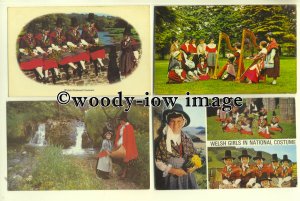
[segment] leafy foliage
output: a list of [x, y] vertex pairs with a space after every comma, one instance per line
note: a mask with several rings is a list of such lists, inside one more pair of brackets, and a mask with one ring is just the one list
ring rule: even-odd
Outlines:
[[[258, 41], [265, 40], [265, 34], [271, 31], [279, 43], [282, 47], [282, 53], [285, 55], [291, 55], [295, 56], [296, 32], [296, 6], [292, 5], [253, 5], [249, 6], [239, 5], [230, 5], [226, 6], [179, 6], [155, 7], [155, 51], [161, 60], [168, 52], [172, 35], [179, 38], [182, 43], [183, 36], [192, 36], [198, 38], [205, 37], [207, 41], [210, 36], [214, 36], [217, 43], [219, 32], [225, 32], [230, 36], [231, 42], [241, 41], [242, 28], [247, 28], [252, 30], [256, 34]], [[226, 48], [222, 48], [223, 54]]]

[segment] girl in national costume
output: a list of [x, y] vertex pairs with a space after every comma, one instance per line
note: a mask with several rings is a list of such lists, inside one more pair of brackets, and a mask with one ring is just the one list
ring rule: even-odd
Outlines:
[[277, 43], [274, 37], [273, 33], [270, 32], [266, 34], [267, 39], [269, 42], [269, 44], [267, 46], [267, 58], [265, 63], [266, 71], [265, 69], [265, 74], [269, 77], [273, 78], [272, 84], [275, 85], [276, 83], [277, 77], [281, 76], [280, 75], [280, 65], [279, 52], [279, 48]]
[[222, 178], [222, 182], [219, 186], [220, 189], [224, 189], [239, 188], [241, 180], [240, 177], [240, 168], [233, 164], [233, 162], [235, 159], [236, 158], [232, 157], [231, 152], [230, 150], [225, 150], [225, 155], [222, 159], [225, 165], [221, 171]]
[[[176, 104], [172, 109], [168, 109], [163, 112], [163, 118], [166, 125], [162, 132], [157, 144], [155, 148], [155, 162], [156, 166], [162, 173], [163, 185], [163, 189], [197, 189], [198, 187], [194, 174], [187, 169], [185, 169], [184, 164], [188, 162], [193, 156], [196, 153], [192, 141], [181, 129], [189, 125], [190, 121], [188, 114], [184, 112], [182, 107], [180, 104]], [[180, 127], [179, 131], [175, 134], [171, 128], [170, 123], [172, 119], [180, 119], [184, 122]]]
[[60, 79], [59, 71], [58, 68], [58, 64], [54, 55], [53, 53], [52, 55], [52, 45], [53, 43], [52, 38], [50, 33], [49, 22], [43, 22], [42, 25], [42, 32], [38, 34], [35, 36], [37, 43], [37, 49], [43, 56], [43, 61], [44, 63], [43, 68], [45, 76], [45, 82], [48, 82], [48, 75], [50, 69], [50, 72], [51, 70], [53, 83], [56, 83], [56, 79]]
[[123, 33], [123, 39], [121, 42], [121, 48], [120, 67], [120, 71], [122, 76], [127, 76], [134, 70], [138, 63], [139, 56], [138, 47], [138, 43], [133, 39], [130, 26], [128, 25], [127, 25]]
[[277, 154], [272, 154], [272, 162], [269, 166], [269, 173], [271, 181], [271, 185], [275, 187], [281, 187], [282, 180], [281, 175], [282, 171], [282, 167], [280, 166]]
[[103, 129], [103, 140], [101, 148], [99, 155], [99, 159], [97, 163], [97, 175], [104, 179], [109, 179], [109, 175], [112, 171], [112, 160], [110, 156], [109, 155], [112, 150], [113, 146], [113, 144], [111, 138], [113, 136], [113, 132], [110, 130], [105, 126]]
[[198, 60], [198, 64], [196, 65], [198, 73], [199, 75], [200, 73], [199, 79], [202, 80], [208, 80], [210, 78], [208, 74], [208, 70], [209, 70], [207, 66], [206, 57], [206, 45], [205, 41], [203, 37], [201, 37], [200, 40], [200, 42], [197, 47]]
[[66, 74], [66, 79], [69, 80], [70, 78], [69, 72], [68, 70], [68, 66], [73, 67], [71, 68], [76, 69], [77, 67], [72, 61], [72, 57], [73, 55], [69, 49], [68, 48], [66, 42], [67, 44], [65, 33], [63, 29], [63, 22], [62, 18], [57, 18], [55, 27], [51, 34], [50, 34], [52, 42], [51, 48], [52, 46], [52, 54], [54, 54], [58, 63], [64, 70]]
[[94, 14], [93, 13], [89, 13], [88, 17], [87, 22], [83, 27], [82, 36], [83, 39], [87, 44], [90, 54], [92, 60], [95, 68], [95, 75], [98, 76], [99, 70], [103, 69], [104, 67], [104, 65], [102, 61], [105, 57], [105, 49], [104, 49], [98, 45], [100, 45], [99, 40], [98, 34], [98, 30], [96, 27], [94, 16]]
[[45, 82], [45, 78], [43, 74], [43, 56], [39, 54], [36, 48], [37, 47], [37, 43], [35, 38], [34, 37], [34, 28], [32, 24], [29, 24], [26, 31], [26, 34], [20, 38], [19, 43], [19, 53], [18, 57], [19, 59], [19, 63], [21, 70], [33, 70], [37, 76], [36, 80]]
[[206, 46], [207, 58], [207, 66], [209, 69], [209, 73], [211, 76], [214, 72], [216, 61], [217, 47], [215, 43], [214, 44], [214, 39], [212, 36], [210, 39], [210, 43]]
[[70, 50], [73, 55], [71, 58], [71, 62], [80, 64], [80, 66], [81, 67], [77, 68], [77, 73], [80, 78], [81, 78], [82, 74], [82, 71], [85, 71], [87, 74], [87, 70], [85, 66], [85, 62], [89, 62], [90, 60], [90, 56], [87, 52], [87, 51], [83, 49], [84, 44], [86, 46], [87, 44], [82, 41], [80, 32], [78, 31], [79, 27], [77, 18], [73, 17], [72, 19], [71, 17], [71, 27], [66, 35], [67, 43], [66, 43]]
[[186, 72], [182, 69], [181, 63], [182, 59], [179, 46], [179, 42], [177, 38], [175, 37], [172, 38], [172, 43], [170, 47], [170, 56], [168, 68], [168, 79], [169, 79], [167, 83], [181, 83], [185, 80], [186, 76]]
[[223, 75], [222, 78], [223, 81], [234, 81], [236, 77], [236, 73], [234, 65], [235, 58], [234, 56], [230, 56], [228, 59], [226, 66], [226, 70]]
[[280, 161], [282, 165], [282, 170], [281, 174], [282, 180], [280, 185], [282, 186], [280, 187], [291, 187], [292, 171], [292, 169], [289, 164], [291, 163], [291, 160], [287, 158], [289, 157], [287, 155], [283, 155], [283, 159]]
[[249, 164], [251, 158], [253, 158], [249, 155], [248, 154], [247, 150], [242, 150], [242, 155], [239, 156], [238, 158], [239, 158], [241, 162], [240, 169], [240, 176], [241, 180], [240, 184], [241, 188], [252, 188], [255, 184], [256, 180], [255, 178], [255, 174], [253, 169]]
[[242, 121], [240, 132], [242, 134], [253, 135], [252, 127], [253, 119], [249, 117], [244, 117], [245, 119], [246, 120]]
[[279, 119], [276, 115], [276, 113], [277, 112], [273, 111], [273, 115], [270, 123], [270, 130], [273, 131], [278, 131], [282, 132], [283, 130], [283, 129], [279, 124]]
[[264, 164], [265, 158], [263, 156], [261, 151], [257, 151], [256, 156], [252, 159], [255, 161], [255, 165], [252, 167], [255, 175], [256, 181], [256, 185], [255, 183], [254, 188], [260, 188], [261, 186], [260, 182], [262, 178], [263, 175], [265, 174], [269, 175], [269, 166], [266, 164]]
[[270, 139], [271, 137], [270, 132], [269, 134], [269, 129], [267, 121], [264, 117], [265, 116], [260, 116], [258, 122], [258, 134], [263, 137], [267, 139]]
[[264, 64], [267, 53], [267, 48], [266, 50], [267, 42], [265, 41], [261, 41], [259, 46], [261, 50], [253, 59], [254, 60], [252, 64], [250, 66], [246, 71], [244, 74], [245, 77], [248, 78], [249, 81], [248, 82], [249, 84], [254, 83], [258, 83], [261, 72], [264, 68]]

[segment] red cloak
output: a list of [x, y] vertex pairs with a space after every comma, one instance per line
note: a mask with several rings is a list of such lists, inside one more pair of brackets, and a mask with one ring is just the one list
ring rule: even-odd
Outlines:
[[[125, 127], [123, 131], [123, 145], [126, 151], [126, 155], [124, 159], [124, 162], [127, 162], [131, 160], [137, 159], [138, 155], [138, 151], [137, 148], [136, 143], [133, 126], [130, 124], [128, 122], [126, 126], [125, 124]], [[115, 141], [115, 147], [117, 147], [117, 144], [120, 137], [120, 132], [122, 125], [119, 125], [117, 129]]]

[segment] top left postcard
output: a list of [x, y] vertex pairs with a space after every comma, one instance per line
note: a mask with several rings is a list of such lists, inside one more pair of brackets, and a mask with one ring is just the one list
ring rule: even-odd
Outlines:
[[92, 7], [8, 7], [8, 57], [9, 97], [28, 96], [55, 96], [61, 91], [71, 91], [73, 95], [114, 95], [121, 91], [127, 95], [142, 95], [146, 92], [151, 92], [150, 43], [150, 11], [148, 6], [104, 6]]

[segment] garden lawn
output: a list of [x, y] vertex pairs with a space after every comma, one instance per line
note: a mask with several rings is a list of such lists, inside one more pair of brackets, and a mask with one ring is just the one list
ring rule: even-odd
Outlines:
[[[184, 95], [188, 91], [192, 94], [255, 94], [288, 93], [296, 93], [296, 58], [292, 57], [282, 57], [280, 61], [280, 76], [277, 80], [277, 85], [271, 85], [272, 78], [267, 78], [267, 81], [264, 83], [252, 84], [232, 82], [228, 81], [216, 80], [211, 79], [206, 81], [199, 81], [186, 83], [176, 84], [165, 84], [168, 80], [167, 75], [168, 64], [168, 60], [156, 60], [154, 65], [154, 93], [157, 94], [180, 95]], [[220, 59], [220, 68], [226, 63], [226, 59]], [[245, 64], [246, 68], [253, 62], [250, 60], [245, 60]]]

